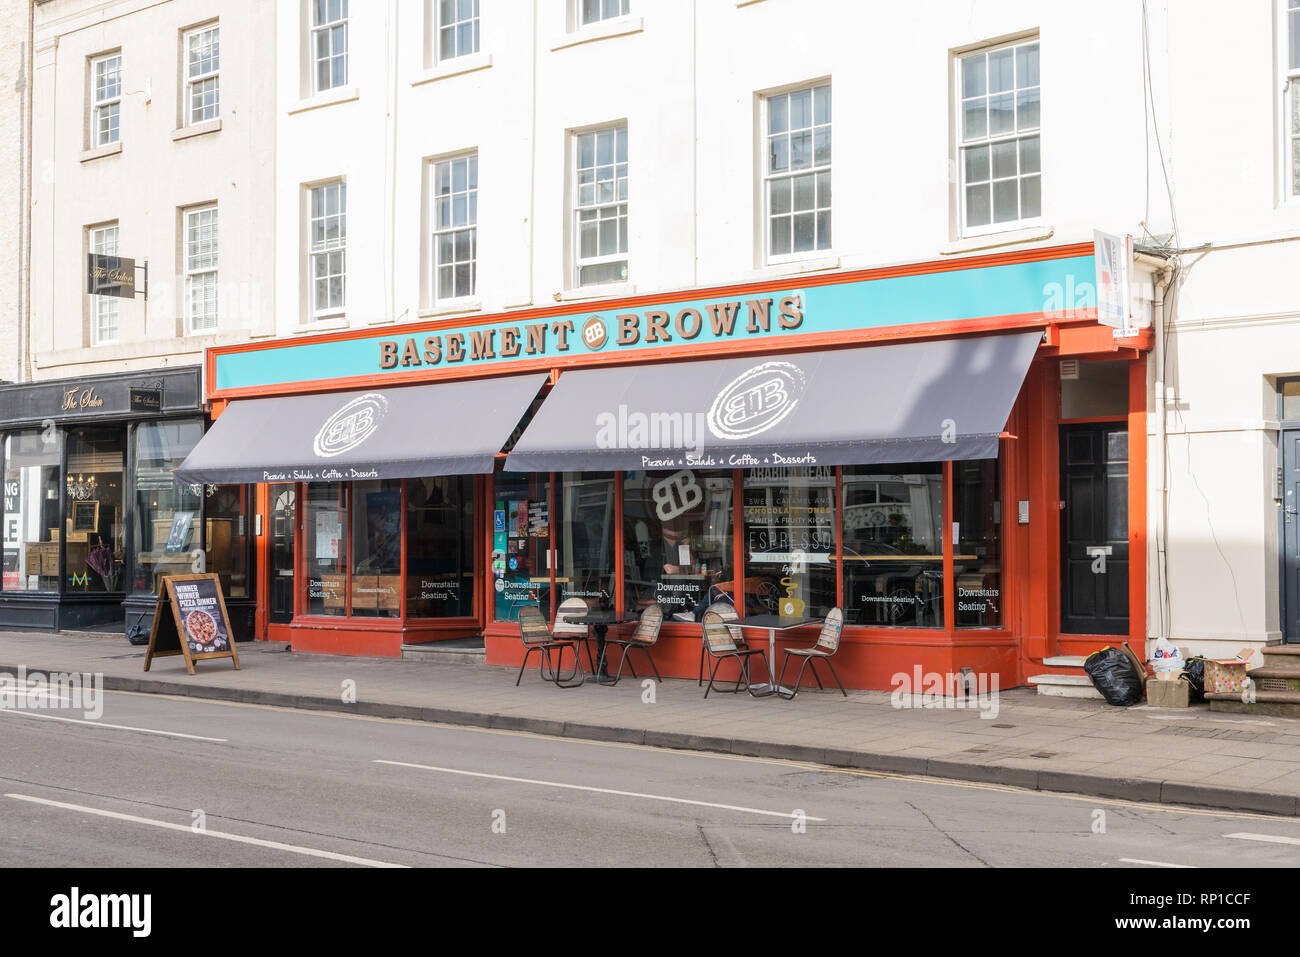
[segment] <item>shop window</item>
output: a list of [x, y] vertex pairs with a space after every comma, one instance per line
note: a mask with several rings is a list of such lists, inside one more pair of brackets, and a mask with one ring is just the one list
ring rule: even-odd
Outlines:
[[351, 612], [353, 617], [398, 618], [401, 612], [401, 480], [377, 480], [352, 483], [352, 545]]
[[549, 481], [548, 476], [504, 472], [496, 474], [494, 496], [492, 569], [495, 619], [501, 621], [517, 621], [519, 608], [525, 605], [537, 605], [549, 620], [552, 610], [551, 591]]
[[407, 486], [407, 568], [406, 589], [408, 618], [444, 618], [467, 617], [474, 615], [474, 585], [475, 581], [473, 515], [473, 478], [466, 476], [411, 479]]
[[623, 486], [624, 607], [633, 613], [657, 602], [669, 617], [677, 616], [682, 620], [697, 620], [709, 601], [710, 586], [734, 580], [733, 515], [733, 484], [731, 471], [680, 470], [627, 472]]
[[211, 486], [205, 502], [206, 570], [219, 575], [223, 592], [227, 598], [250, 598], [249, 545], [247, 525], [249, 491], [247, 486]]
[[62, 433], [54, 429], [9, 434], [5, 439], [5, 450], [3, 590], [7, 592], [57, 591], [59, 583], [60, 480], [62, 452]]
[[123, 507], [125, 427], [74, 428], [68, 432], [64, 519], [66, 592], [113, 592], [122, 590], [124, 524]]
[[561, 602], [570, 598], [582, 598], [591, 608], [614, 608], [614, 567], [616, 516], [615, 480], [612, 474], [567, 472], [562, 475], [556, 495], [560, 516], [555, 545], [556, 561], [556, 582]]
[[745, 566], [742, 585], [745, 614], [773, 613], [789, 616], [822, 616], [837, 604], [834, 558], [836, 550], [835, 489], [835, 469], [830, 467], [753, 469], [744, 473]]
[[943, 627], [944, 621], [943, 548], [943, 495], [942, 466], [938, 464], [877, 467], [844, 467], [842, 476], [845, 624], [879, 627]]
[[954, 557], [955, 615], [957, 627], [998, 627], [1003, 621], [1002, 559], [1000, 538], [1001, 514], [998, 459], [954, 463], [955, 477], [954, 512], [956, 551]]
[[343, 482], [309, 484], [305, 499], [305, 529], [306, 611], [307, 615], [342, 616], [347, 615], [347, 487]]
[[191, 553], [199, 542], [198, 527], [202, 504], [202, 485], [176, 484], [171, 471], [181, 464], [203, 435], [203, 421], [193, 420], [142, 423], [135, 431], [134, 482], [135, 505], [133, 523], [134, 552], [130, 560], [130, 592], [137, 594], [155, 594], [160, 575], [192, 574], [194, 558]]

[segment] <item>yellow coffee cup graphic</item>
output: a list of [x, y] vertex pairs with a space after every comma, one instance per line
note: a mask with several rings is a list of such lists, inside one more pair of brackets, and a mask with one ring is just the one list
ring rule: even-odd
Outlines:
[[787, 591], [786, 595], [779, 601], [779, 613], [781, 617], [802, 617], [805, 612], [806, 604], [804, 600], [796, 596], [800, 586], [794, 579], [786, 577], [780, 580], [781, 585], [785, 587]]

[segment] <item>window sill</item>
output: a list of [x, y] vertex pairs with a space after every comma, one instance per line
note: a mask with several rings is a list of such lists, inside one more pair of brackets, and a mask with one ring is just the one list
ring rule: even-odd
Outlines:
[[121, 153], [122, 149], [122, 144], [120, 140], [113, 143], [85, 150], [83, 150], [80, 156], [80, 162], [84, 163], [90, 161], [104, 157]]
[[429, 308], [417, 311], [420, 319], [482, 311], [482, 303], [478, 297], [466, 297], [458, 299], [442, 301]]
[[342, 86], [318, 93], [310, 97], [301, 99], [287, 110], [288, 115], [292, 115], [345, 102], [359, 100], [359, 89], [355, 86]]
[[765, 275], [777, 274], [786, 275], [825, 271], [839, 268], [841, 264], [841, 258], [837, 256], [822, 256], [817, 258], [801, 259], [783, 259], [770, 262], [766, 264], [761, 272]]
[[1017, 228], [967, 237], [945, 245], [940, 251], [940, 255], [955, 255], [980, 250], [1049, 239], [1054, 235], [1054, 227], [1041, 225]]
[[349, 328], [349, 323], [346, 316], [333, 316], [324, 318], [305, 324], [300, 324], [290, 331], [292, 335], [309, 335], [321, 332], [332, 331]]
[[219, 117], [211, 120], [176, 129], [171, 134], [172, 141], [178, 141], [193, 137], [220, 131], [222, 127], [222, 119]]
[[453, 58], [442, 62], [424, 71], [411, 81], [410, 86], [419, 86], [450, 77], [457, 76], [490, 68], [492, 64], [492, 55], [488, 53], [476, 53]]
[[594, 285], [561, 290], [554, 294], [554, 299], [561, 302], [621, 298], [627, 297], [635, 294], [636, 288], [634, 284], [625, 282]]
[[603, 39], [642, 32], [644, 28], [644, 18], [628, 16], [610, 19], [579, 28], [563, 35], [552, 42], [551, 49], [555, 51]]

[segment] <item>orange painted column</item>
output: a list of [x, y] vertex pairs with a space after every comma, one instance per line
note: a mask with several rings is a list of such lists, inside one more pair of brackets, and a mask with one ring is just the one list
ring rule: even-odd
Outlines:
[[1128, 444], [1129, 448], [1128, 504], [1129, 528], [1129, 639], [1134, 652], [1146, 659], [1145, 641], [1147, 634], [1147, 464], [1148, 452], [1147, 429], [1147, 361], [1145, 356], [1129, 362]]

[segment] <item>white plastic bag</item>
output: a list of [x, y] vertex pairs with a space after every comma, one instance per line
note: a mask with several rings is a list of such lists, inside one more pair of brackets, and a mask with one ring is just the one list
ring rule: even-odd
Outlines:
[[1178, 647], [1164, 638], [1159, 638], [1152, 653], [1152, 667], [1157, 672], [1181, 672], [1184, 668], [1185, 662]]

